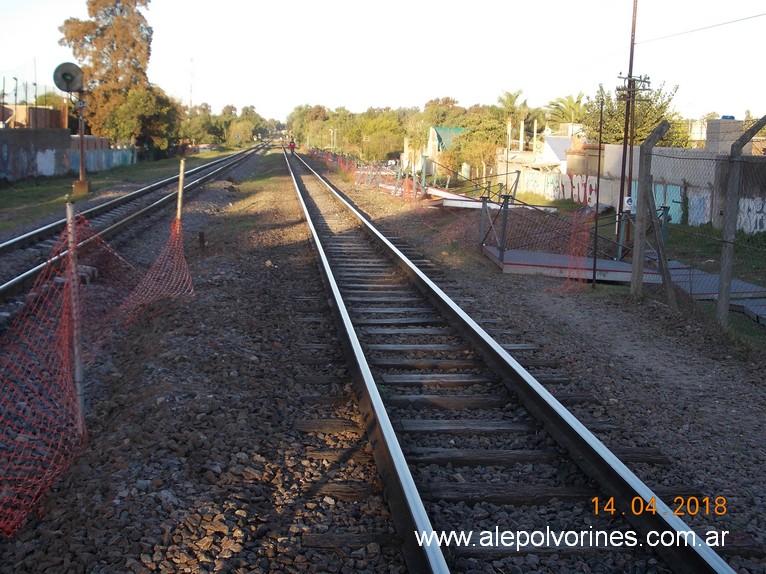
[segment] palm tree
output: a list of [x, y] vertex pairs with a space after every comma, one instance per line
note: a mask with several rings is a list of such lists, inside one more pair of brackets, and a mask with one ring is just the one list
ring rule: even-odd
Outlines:
[[569, 95], [565, 97], [559, 97], [549, 103], [546, 107], [546, 111], [549, 115], [551, 121], [555, 123], [582, 123], [586, 115], [586, 109], [584, 101], [584, 95], [581, 91], [576, 97]]
[[529, 112], [529, 108], [526, 100], [519, 102], [522, 91], [519, 90], [515, 92], [506, 92], [498, 98], [498, 103], [505, 115], [507, 120], [516, 121], [525, 120]]

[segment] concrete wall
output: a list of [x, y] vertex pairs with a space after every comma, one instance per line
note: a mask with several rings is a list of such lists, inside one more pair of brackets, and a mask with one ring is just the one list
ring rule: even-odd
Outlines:
[[0, 134], [0, 179], [15, 181], [29, 177], [61, 175], [69, 171], [69, 161], [70, 135], [67, 129], [1, 129]]
[[[728, 182], [729, 156], [712, 149], [689, 149], [656, 147], [653, 152], [652, 166], [653, 190], [657, 206], [668, 206], [672, 223], [685, 223], [696, 226], [711, 223], [717, 228], [721, 227]], [[766, 231], [766, 156], [743, 155], [743, 159], [738, 221], [738, 228], [748, 233]], [[547, 198], [554, 199], [570, 199], [593, 207], [596, 202], [597, 179], [593, 161], [598, 155], [597, 150], [585, 149], [568, 156], [568, 173], [560, 175], [559, 187], [545, 186]], [[598, 202], [616, 208], [619, 202], [622, 145], [606, 145], [602, 157], [602, 172]], [[638, 166], [640, 151], [636, 146], [633, 157], [633, 178], [631, 182], [631, 195], [636, 200], [638, 187]], [[539, 181], [529, 187], [543, 187]]]
[[[0, 180], [15, 181], [31, 177], [64, 175], [70, 173], [79, 174], [79, 143], [76, 136], [71, 136], [67, 129], [0, 129]], [[110, 149], [107, 138], [96, 138], [86, 135], [85, 158], [86, 172], [96, 172], [106, 170], [121, 165], [129, 165], [136, 162], [136, 155], [133, 149]]]

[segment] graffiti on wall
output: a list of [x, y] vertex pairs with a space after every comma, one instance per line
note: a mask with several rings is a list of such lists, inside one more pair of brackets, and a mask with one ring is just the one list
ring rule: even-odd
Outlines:
[[737, 227], [747, 233], [754, 233], [766, 231], [766, 198], [762, 196], [756, 196], [754, 197], [746, 197], [740, 198]]
[[559, 199], [568, 199], [591, 206], [596, 205], [597, 180], [597, 176], [589, 176], [573, 174], [562, 174], [559, 192]]
[[9, 159], [10, 153], [8, 143], [3, 140], [0, 144], [0, 178], [7, 178], [7, 174], [9, 171]]

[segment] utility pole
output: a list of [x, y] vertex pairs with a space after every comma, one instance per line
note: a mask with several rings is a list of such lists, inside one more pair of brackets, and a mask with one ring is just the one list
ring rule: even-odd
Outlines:
[[[638, 77], [633, 75], [633, 67], [637, 5], [638, 0], [634, 0], [632, 22], [628, 76], [619, 78], [624, 81], [624, 85], [616, 89], [619, 99], [624, 99], [626, 103], [620, 181], [620, 189], [617, 212], [618, 259], [622, 259], [624, 245], [630, 237], [630, 231], [628, 224], [631, 218], [633, 166], [633, 150], [635, 135], [635, 113], [637, 97], [637, 93], [648, 89], [649, 81], [648, 77]], [[626, 202], [629, 198], [631, 202]]]
[[[617, 236], [621, 247], [624, 234], [624, 211], [626, 168], [628, 145], [631, 126], [631, 114], [635, 99], [635, 83], [633, 77], [633, 68], [635, 41], [636, 15], [637, 13], [637, 0], [633, 0], [633, 8], [629, 60], [628, 75], [625, 79], [627, 92], [623, 138], [623, 142], [620, 183], [620, 191], [617, 209], [618, 218], [617, 225]], [[630, 196], [630, 189], [626, 195]]]

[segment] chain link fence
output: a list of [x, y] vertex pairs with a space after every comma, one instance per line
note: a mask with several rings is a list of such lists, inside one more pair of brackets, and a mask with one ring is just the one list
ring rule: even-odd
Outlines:
[[[743, 313], [758, 323], [766, 324], [766, 156], [749, 154], [752, 137], [766, 124], [766, 116], [746, 131], [731, 147], [727, 155], [717, 150], [709, 151], [657, 147], [649, 150], [651, 171], [639, 173], [639, 189], [652, 189], [650, 208], [658, 214], [657, 219], [648, 218], [645, 251], [645, 267], [660, 266], [659, 253], [660, 242], [666, 253], [669, 276], [674, 286], [696, 301], [715, 303], [717, 319], [721, 327], [728, 328], [731, 310]], [[651, 228], [659, 222], [659, 234]], [[632, 289], [640, 292], [640, 288], [634, 283]]]
[[0, 81], [0, 127], [12, 129], [37, 128], [66, 127], [61, 125], [61, 92], [53, 85], [39, 84], [35, 82], [21, 81], [14, 77], [1, 76]]
[[[733, 310], [766, 327], [766, 157], [751, 140], [766, 124], [766, 116], [743, 131], [743, 123], [719, 119], [709, 127], [710, 145], [704, 149], [655, 147], [662, 134], [633, 151], [633, 167], [623, 189], [627, 200], [623, 207], [619, 169], [620, 154], [608, 149], [592, 145], [581, 154], [584, 159], [564, 175], [543, 194], [549, 200], [568, 200], [583, 206], [571, 212], [569, 206], [553, 214], [515, 199], [515, 190], [529, 191], [530, 178], [539, 182], [551, 175], [523, 168], [513, 187], [495, 197], [486, 193], [497, 209], [482, 213], [481, 244], [496, 248], [500, 261], [507, 250], [522, 250], [570, 257], [566, 265], [554, 257], [557, 267], [570, 267], [568, 277], [582, 279], [592, 265], [594, 281], [598, 270], [607, 268], [612, 271], [628, 268], [632, 293], [640, 295], [644, 283], [663, 283], [670, 306], [676, 309], [676, 294], [691, 303], [685, 309], [711, 308], [722, 328], [729, 328], [730, 315]], [[603, 158], [608, 168], [600, 167]]]

